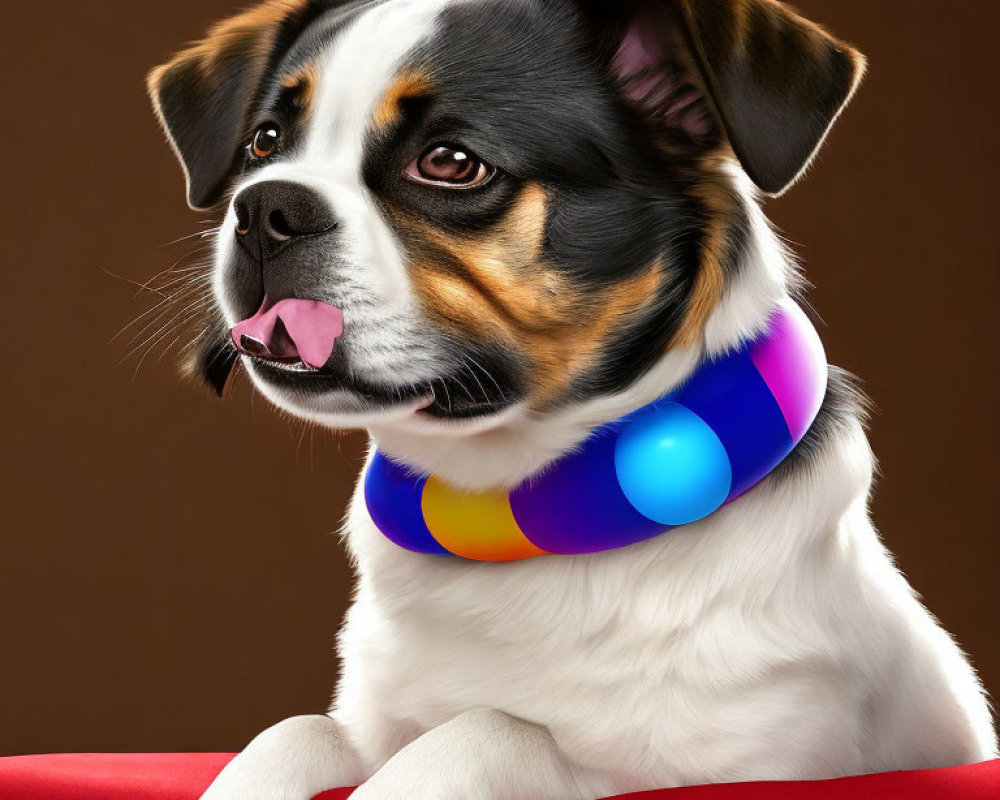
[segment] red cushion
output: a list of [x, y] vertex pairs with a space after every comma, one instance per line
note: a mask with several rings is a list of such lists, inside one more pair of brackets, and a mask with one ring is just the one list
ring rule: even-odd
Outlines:
[[[233, 756], [229, 754], [148, 754], [114, 755], [75, 754], [0, 758], [0, 800], [196, 800], [222, 768]], [[975, 765], [934, 770], [890, 773], [826, 781], [750, 783], [693, 787], [625, 795], [617, 800], [811, 800], [850, 800], [854, 798], [878, 798], [882, 800], [994, 800], [1000, 796], [1000, 760]], [[343, 800], [350, 795], [350, 789], [338, 789], [322, 793], [316, 800]]]

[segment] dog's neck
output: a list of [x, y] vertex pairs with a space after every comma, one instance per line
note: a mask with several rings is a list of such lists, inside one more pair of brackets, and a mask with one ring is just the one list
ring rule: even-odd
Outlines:
[[543, 555], [595, 553], [637, 543], [704, 518], [745, 493], [766, 477], [790, 454], [816, 420], [826, 391], [828, 368], [820, 338], [802, 310], [790, 298], [776, 308], [764, 332], [727, 353], [704, 362], [680, 387], [648, 405], [599, 429], [576, 449], [509, 492], [459, 490], [436, 476], [422, 476], [378, 452], [371, 460], [364, 479], [364, 498], [373, 523], [387, 538], [405, 549], [424, 554], [455, 555], [478, 561], [511, 561]]
[[371, 427], [372, 443], [382, 453], [422, 474], [435, 474], [455, 487], [472, 491], [512, 488], [584, 441], [595, 429], [651, 403], [683, 383], [699, 365], [762, 332], [777, 305], [787, 294], [795, 277], [791, 261], [756, 203], [749, 202], [748, 211], [752, 234], [740, 266], [704, 327], [699, 341], [691, 346], [671, 348], [647, 374], [626, 390], [540, 415], [523, 406], [515, 406], [480, 429], [470, 426], [444, 426], [440, 424], [385, 423]]

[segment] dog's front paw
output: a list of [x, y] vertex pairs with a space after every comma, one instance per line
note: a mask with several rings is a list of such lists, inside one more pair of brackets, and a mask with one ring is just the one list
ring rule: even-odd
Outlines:
[[395, 754], [351, 796], [351, 800], [510, 800], [585, 800], [606, 794], [584, 784], [564, 760], [546, 730], [498, 711], [484, 709], [465, 713], [426, 733]]
[[[463, 754], [455, 754], [455, 761], [437, 758], [426, 761], [418, 754], [409, 754], [403, 751], [391, 759], [351, 795], [351, 800], [465, 800], [509, 800], [514, 795], [508, 787], [492, 780], [490, 776], [460, 763]], [[534, 796], [517, 794], [518, 798], [535, 800]]]
[[327, 789], [356, 785], [364, 778], [357, 757], [344, 738], [337, 723], [326, 716], [301, 716], [288, 719], [266, 730], [258, 736], [222, 771], [203, 796], [201, 800], [311, 800], [314, 796]]

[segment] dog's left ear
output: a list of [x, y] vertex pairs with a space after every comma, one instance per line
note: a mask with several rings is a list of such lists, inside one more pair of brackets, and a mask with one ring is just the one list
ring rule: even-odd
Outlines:
[[[612, 12], [618, 40], [612, 61], [616, 75], [637, 102], [668, 105], [660, 110], [660, 118], [697, 136], [715, 123], [719, 124], [746, 173], [761, 190], [773, 195], [781, 194], [803, 173], [822, 143], [834, 121], [853, 94], [863, 74], [866, 60], [859, 52], [775, 0], [623, 0], [612, 7], [601, 0], [579, 0], [605, 17]], [[689, 80], [707, 96], [707, 108], [672, 87]], [[696, 73], [688, 76], [668, 74], [680, 66]], [[714, 120], [701, 119], [698, 113], [714, 115]]]
[[306, 0], [269, 0], [263, 4], [225, 20], [213, 27], [205, 38], [175, 56], [171, 61], [152, 70], [147, 79], [147, 87], [157, 115], [184, 170], [189, 204], [194, 209], [210, 209], [223, 198], [238, 159], [241, 142], [250, 135], [247, 126], [263, 78], [279, 56], [284, 43], [303, 22], [310, 5]]

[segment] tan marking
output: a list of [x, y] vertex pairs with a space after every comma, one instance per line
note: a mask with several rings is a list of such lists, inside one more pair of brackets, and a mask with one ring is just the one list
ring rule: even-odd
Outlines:
[[432, 90], [433, 84], [428, 74], [421, 70], [405, 70], [398, 75], [386, 91], [376, 108], [373, 117], [373, 124], [376, 129], [386, 129], [397, 123], [400, 117], [400, 104], [403, 100], [427, 96]]
[[409, 218], [401, 227], [410, 235], [411, 273], [415, 290], [426, 312], [444, 327], [473, 340], [493, 342], [517, 352], [530, 366], [529, 382], [535, 389], [534, 406], [541, 409], [555, 401], [577, 376], [594, 367], [603, 347], [657, 296], [665, 277], [663, 264], [659, 260], [632, 277], [600, 291], [587, 291], [563, 273], [544, 263], [543, 253], [547, 200], [542, 187], [528, 183], [500, 224], [485, 235], [458, 235], [438, 230]]
[[563, 277], [539, 264], [543, 243], [547, 203], [544, 190], [536, 184], [527, 184], [501, 223], [485, 236], [456, 236], [431, 230], [431, 242], [463, 265], [475, 282], [502, 310], [511, 323], [524, 330], [538, 330], [560, 324], [562, 317], [557, 306], [573, 291]]
[[267, 0], [257, 6], [215, 24], [205, 37], [175, 55], [171, 61], [152, 69], [147, 78], [147, 86], [153, 101], [157, 102], [158, 88], [166, 73], [176, 68], [194, 65], [203, 80], [212, 81], [218, 79], [220, 62], [228, 55], [236, 51], [245, 51], [251, 53], [253, 70], [262, 73], [272, 50], [280, 23], [290, 15], [299, 11], [306, 5], [306, 0]]
[[699, 165], [702, 179], [694, 188], [694, 194], [701, 202], [705, 220], [702, 230], [703, 236], [699, 256], [698, 271], [688, 296], [686, 314], [672, 341], [670, 346], [691, 346], [700, 339], [709, 318], [720, 302], [725, 288], [725, 263], [731, 255], [728, 233], [739, 212], [739, 200], [725, 176], [726, 148], [721, 148], [720, 152], [704, 157]]
[[297, 71], [285, 77], [282, 81], [282, 87], [295, 92], [293, 104], [302, 113], [303, 117], [308, 117], [311, 111], [316, 94], [319, 78], [319, 74], [315, 65], [308, 64]]
[[548, 348], [540, 348], [541, 356], [539, 360], [546, 367], [537, 380], [540, 387], [539, 400], [543, 407], [557, 399], [560, 393], [566, 390], [575, 378], [597, 367], [604, 348], [621, 330], [633, 321], [657, 297], [665, 277], [663, 263], [657, 260], [636, 275], [596, 295], [591, 295], [576, 308], [583, 313], [574, 326], [552, 341]]

